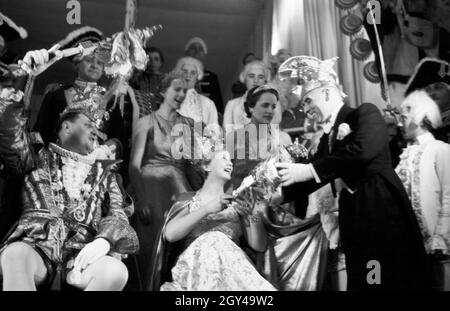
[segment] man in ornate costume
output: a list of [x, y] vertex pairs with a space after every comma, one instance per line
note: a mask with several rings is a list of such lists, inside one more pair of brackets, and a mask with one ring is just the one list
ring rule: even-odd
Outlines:
[[[129, 154], [128, 146], [129, 144], [125, 129], [124, 121], [117, 98], [113, 94], [119, 86], [117, 82], [113, 83], [108, 90], [97, 82], [103, 77], [106, 58], [97, 48], [93, 53], [87, 55], [79, 54], [70, 58], [76, 70], [77, 77], [73, 83], [69, 85], [52, 84], [48, 85], [36, 121], [33, 128], [33, 132], [36, 132], [36, 137], [40, 137], [44, 145], [57, 140], [55, 129], [58, 123], [59, 117], [64, 109], [79, 105], [80, 101], [86, 103], [94, 109], [99, 109], [103, 111], [102, 118], [98, 120], [100, 130], [97, 136], [99, 146], [105, 143], [109, 140], [107, 144], [121, 150], [123, 162], [121, 165], [121, 174], [126, 186], [128, 178], [126, 174]], [[94, 27], [86, 26], [69, 33], [64, 39], [57, 43], [61, 49], [76, 47], [81, 43], [87, 41], [94, 43], [99, 42], [102, 38], [102, 32]]]
[[291, 200], [301, 192], [309, 193], [327, 183], [331, 183], [335, 190], [340, 190], [339, 203], [339, 223], [342, 245], [345, 254], [349, 290], [389, 290], [427, 288], [426, 272], [428, 265], [418, 223], [403, 185], [392, 167], [389, 151], [386, 125], [379, 110], [373, 104], [365, 103], [353, 109], [344, 105], [336, 77], [328, 61], [310, 60], [299, 61], [296, 72], [305, 82], [302, 87], [301, 99], [308, 117], [316, 119], [322, 124], [324, 134], [318, 147], [320, 156], [309, 164], [297, 164], [281, 163], [278, 167], [287, 200]]
[[[122, 144], [126, 140], [124, 134], [123, 122], [119, 106], [107, 101], [113, 96], [107, 96], [107, 90], [102, 86], [98, 84], [104, 72], [105, 60], [99, 52], [96, 51], [88, 55], [77, 55], [71, 58], [73, 64], [77, 72], [77, 77], [72, 85], [56, 85], [52, 84], [48, 86], [40, 108], [36, 123], [32, 130], [39, 133], [44, 143], [55, 142], [56, 136], [55, 129], [61, 112], [68, 107], [76, 106], [80, 101], [89, 102], [93, 105], [102, 106], [101, 109], [105, 110], [103, 132], [100, 136], [100, 140], [104, 142], [108, 138], [116, 138], [120, 140]], [[64, 40], [58, 42], [60, 49], [75, 47], [82, 42], [86, 41], [97, 42], [102, 39], [102, 33], [97, 29], [89, 26], [85, 26], [68, 34]], [[108, 126], [113, 123], [115, 126]]]
[[[116, 174], [110, 170], [117, 161], [98, 161], [92, 153], [98, 130], [95, 122], [98, 117], [98, 111], [92, 111], [86, 103], [80, 103], [64, 110], [57, 126], [57, 143], [51, 143], [46, 147], [39, 149], [31, 145], [31, 138], [26, 129], [26, 120], [23, 116], [23, 93], [17, 78], [14, 86], [2, 88], [0, 107], [0, 144], [5, 167], [17, 173], [26, 175], [22, 195], [23, 212], [18, 222], [0, 248], [0, 272], [3, 277], [3, 290], [35, 290], [37, 286], [55, 284], [67, 273], [67, 282], [83, 290], [120, 290], [124, 287], [128, 277], [127, 269], [120, 259], [137, 252], [139, 247], [136, 234], [129, 224], [128, 217], [133, 213], [133, 205], [119, 185]], [[33, 76], [37, 75], [61, 57], [62, 53], [53, 48], [48, 51], [44, 50], [28, 52], [21, 64], [21, 68], [11, 68], [9, 75], [24, 75], [24, 71]], [[52, 60], [48, 61], [50, 52], [57, 54]]]
[[[0, 241], [2, 240], [8, 229], [20, 216], [20, 210], [14, 207], [18, 205], [18, 197], [20, 197], [20, 186], [22, 178], [7, 170], [4, 164], [3, 150], [0, 146]], [[17, 25], [8, 17], [0, 12], [0, 91], [2, 91], [4, 86], [8, 86], [12, 84], [12, 81], [8, 78], [6, 74], [9, 70], [8, 66], [16, 56], [11, 57], [12, 54], [7, 51], [8, 43], [15, 40], [24, 39], [28, 36], [27, 32], [24, 28]]]

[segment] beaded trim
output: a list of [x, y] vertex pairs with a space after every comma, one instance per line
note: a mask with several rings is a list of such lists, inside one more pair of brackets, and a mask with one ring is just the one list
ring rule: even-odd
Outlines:
[[89, 155], [85, 156], [75, 152], [70, 151], [59, 146], [53, 143], [50, 143], [48, 147], [50, 151], [51, 151], [63, 157], [66, 157], [72, 159], [76, 161], [79, 161], [86, 164], [91, 165], [95, 162], [95, 158]]

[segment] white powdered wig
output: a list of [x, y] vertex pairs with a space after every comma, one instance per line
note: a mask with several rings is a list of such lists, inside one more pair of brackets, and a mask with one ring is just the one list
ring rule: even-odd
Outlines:
[[410, 108], [412, 117], [416, 124], [421, 125], [423, 120], [426, 118], [430, 122], [432, 127], [435, 129], [442, 125], [442, 120], [439, 108], [435, 102], [424, 90], [418, 90], [413, 92], [405, 98], [401, 105], [402, 109], [406, 108]]
[[267, 65], [263, 61], [257, 60], [251, 62], [246, 64], [239, 77], [240, 82], [245, 84], [245, 79], [247, 75], [251, 68], [255, 67], [259, 67], [263, 70], [266, 80], [265, 84], [269, 82], [271, 78], [271, 75], [270, 70]]
[[187, 64], [191, 64], [195, 66], [197, 70], [197, 78], [198, 80], [202, 80], [204, 74], [204, 70], [202, 62], [194, 58], [189, 56], [187, 56], [180, 58], [177, 62], [176, 67], [175, 65], [174, 71], [179, 72], [181, 72], [183, 65]]

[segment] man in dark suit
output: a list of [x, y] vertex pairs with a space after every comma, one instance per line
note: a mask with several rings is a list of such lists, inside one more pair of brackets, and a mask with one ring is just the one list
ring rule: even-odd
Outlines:
[[[403, 186], [391, 165], [386, 125], [377, 107], [369, 103], [365, 103], [355, 109], [344, 105], [341, 91], [334, 80], [305, 79], [301, 99], [307, 115], [322, 124], [324, 133], [318, 148], [319, 155], [309, 164], [300, 164], [280, 163], [278, 168], [284, 189], [285, 201], [290, 201], [300, 194], [309, 193], [330, 182], [336, 194], [339, 190], [339, 221], [342, 246], [345, 254], [349, 290], [392, 290], [425, 288], [427, 284], [425, 279], [427, 263], [421, 235], [417, 221]], [[310, 68], [317, 71], [321, 69]]]

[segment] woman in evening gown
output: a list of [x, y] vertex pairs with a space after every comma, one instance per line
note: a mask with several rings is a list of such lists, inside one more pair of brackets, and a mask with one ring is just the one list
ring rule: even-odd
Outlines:
[[[157, 263], [161, 278], [156, 273], [153, 280], [156, 290], [162, 282], [161, 291], [181, 290], [194, 291], [204, 290], [237, 291], [275, 290], [274, 286], [259, 273], [251, 260], [240, 246], [244, 244], [258, 252], [263, 252], [266, 248], [266, 234], [261, 217], [261, 211], [257, 208], [252, 210], [244, 208], [245, 203], [238, 199], [231, 203], [232, 196], [224, 193], [225, 184], [231, 177], [232, 168], [229, 152], [219, 149], [206, 156], [203, 166], [208, 173], [207, 178], [202, 188], [196, 193], [186, 193], [181, 195], [168, 214], [161, 241]], [[174, 249], [177, 243], [178, 250]]]
[[[326, 274], [326, 264], [328, 241], [322, 227], [319, 214], [315, 213], [303, 219], [296, 217], [293, 205], [286, 205], [280, 206], [275, 198], [270, 202], [265, 202], [268, 207], [264, 218], [265, 225], [268, 236], [268, 247], [264, 256], [258, 255], [256, 260], [260, 270], [272, 283], [277, 285], [279, 290], [320, 290]], [[279, 130], [277, 125], [270, 124], [278, 101], [278, 92], [273, 88], [267, 85], [251, 89], [248, 93], [245, 105], [246, 112], [251, 121], [246, 126], [227, 135], [227, 149], [234, 153], [234, 168], [231, 184], [235, 190], [256, 165], [269, 157], [282, 146], [291, 143], [289, 135]], [[305, 209], [308, 203], [306, 196], [303, 204]], [[252, 132], [256, 137], [251, 138]]]
[[[155, 242], [164, 222], [165, 214], [171, 206], [174, 198], [177, 194], [193, 190], [186, 175], [186, 160], [175, 158], [172, 152], [172, 146], [178, 138], [178, 133], [172, 133], [175, 126], [193, 130], [193, 121], [180, 115], [177, 111], [186, 96], [187, 86], [181, 75], [172, 72], [162, 81], [162, 93], [164, 100], [158, 110], [140, 119], [134, 132], [129, 173], [135, 194], [137, 217], [135, 226], [140, 242], [141, 248], [138, 260], [140, 275], [144, 280], [148, 278], [153, 263]], [[142, 286], [147, 287], [146, 282]]]

